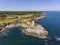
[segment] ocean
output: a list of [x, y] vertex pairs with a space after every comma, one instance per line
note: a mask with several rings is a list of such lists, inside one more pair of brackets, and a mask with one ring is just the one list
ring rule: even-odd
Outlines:
[[2, 36], [1, 34], [0, 39], [0, 45], [60, 45], [60, 11], [47, 11], [43, 13], [45, 14], [44, 15], [47, 17], [41, 20], [39, 20], [35, 23], [41, 24], [48, 32], [48, 36], [47, 39], [40, 39], [32, 36], [28, 36], [24, 35], [21, 31], [21, 28], [17, 27], [15, 27], [11, 29], [9, 30], [11, 30], [8, 34], [8, 36]]

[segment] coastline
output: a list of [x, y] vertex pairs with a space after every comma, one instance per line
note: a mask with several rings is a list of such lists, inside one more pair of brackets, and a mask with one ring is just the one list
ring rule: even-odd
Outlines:
[[[22, 32], [26, 35], [37, 37], [42, 39], [47, 38], [48, 33], [44, 27], [42, 25], [34, 23], [36, 24], [33, 26], [27, 27], [27, 28], [22, 30]], [[33, 21], [35, 21], [45, 18], [45, 16], [42, 16], [37, 18]]]
[[[20, 23], [15, 25], [15, 24], [10, 24], [10, 25], [8, 25], [0, 31], [1, 34], [3, 34], [3, 35], [9, 35], [7, 34], [9, 31], [9, 29], [14, 27], [22, 27], [23, 29], [22, 29], [22, 33], [24, 33], [25, 35], [34, 36], [34, 37], [42, 38], [43, 39], [43, 38], [47, 38], [48, 32], [45, 30], [42, 25], [39, 25], [35, 23], [35, 25], [33, 26], [31, 24], [25, 25], [25, 24], [21, 24]], [[42, 16], [35, 19], [34, 21], [45, 18], [45, 16]], [[31, 26], [28, 26], [28, 25], [31, 25]], [[29, 29], [30, 28], [30, 29]], [[31, 30], [30, 30], [31, 29]]]
[[47, 16], [42, 16], [37, 18], [34, 20], [38, 20], [43, 19]]

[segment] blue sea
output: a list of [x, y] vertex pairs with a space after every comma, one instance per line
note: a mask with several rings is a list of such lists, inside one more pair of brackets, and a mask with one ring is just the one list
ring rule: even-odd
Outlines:
[[46, 11], [45, 13], [44, 11], [44, 15], [47, 16], [43, 19], [37, 21], [36, 23], [41, 24], [48, 32], [49, 33], [47, 38], [45, 39], [40, 39], [35, 37], [29, 36], [24, 35], [21, 31], [21, 28], [15, 27], [9, 30], [11, 31], [8, 33], [8, 36], [2, 36], [1, 34], [0, 39], [0, 45], [60, 45], [60, 11]]

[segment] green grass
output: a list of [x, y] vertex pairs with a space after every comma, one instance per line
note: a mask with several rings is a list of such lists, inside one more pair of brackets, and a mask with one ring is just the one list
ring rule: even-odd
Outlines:
[[5, 24], [9, 23], [14, 22], [14, 19], [3, 19], [5, 20], [0, 20], [0, 24], [7, 23]]
[[[12, 23], [25, 23], [26, 24], [27, 22], [32, 20], [38, 17], [42, 16], [42, 14], [28, 14], [26, 15], [20, 15], [19, 14], [18, 19], [16, 17], [16, 15], [13, 15], [11, 16], [16, 18], [12, 19], [6, 19], [6, 16], [3, 21], [1, 18], [3, 17], [0, 18], [0, 24], [4, 24], [5, 23], [6, 24], [14, 22]], [[23, 19], [26, 19], [25, 22], [24, 21]], [[15, 21], [18, 20], [20, 21], [17, 22]], [[16, 20], [15, 20], [15, 19], [16, 19]]]

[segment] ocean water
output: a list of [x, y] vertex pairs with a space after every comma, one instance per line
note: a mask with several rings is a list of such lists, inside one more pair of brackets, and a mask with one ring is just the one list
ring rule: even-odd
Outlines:
[[38, 20], [36, 23], [40, 24], [47, 30], [49, 34], [48, 33], [48, 38], [46, 39], [40, 39], [35, 37], [29, 36], [24, 35], [21, 31], [21, 28], [17, 28], [17, 27], [10, 29], [11, 30], [8, 34], [8, 36], [0, 36], [0, 45], [60, 45], [60, 12], [58, 11], [52, 12], [54, 11], [49, 11], [51, 12], [44, 12], [44, 13], [46, 17], [47, 18], [41, 19], [43, 20]]

